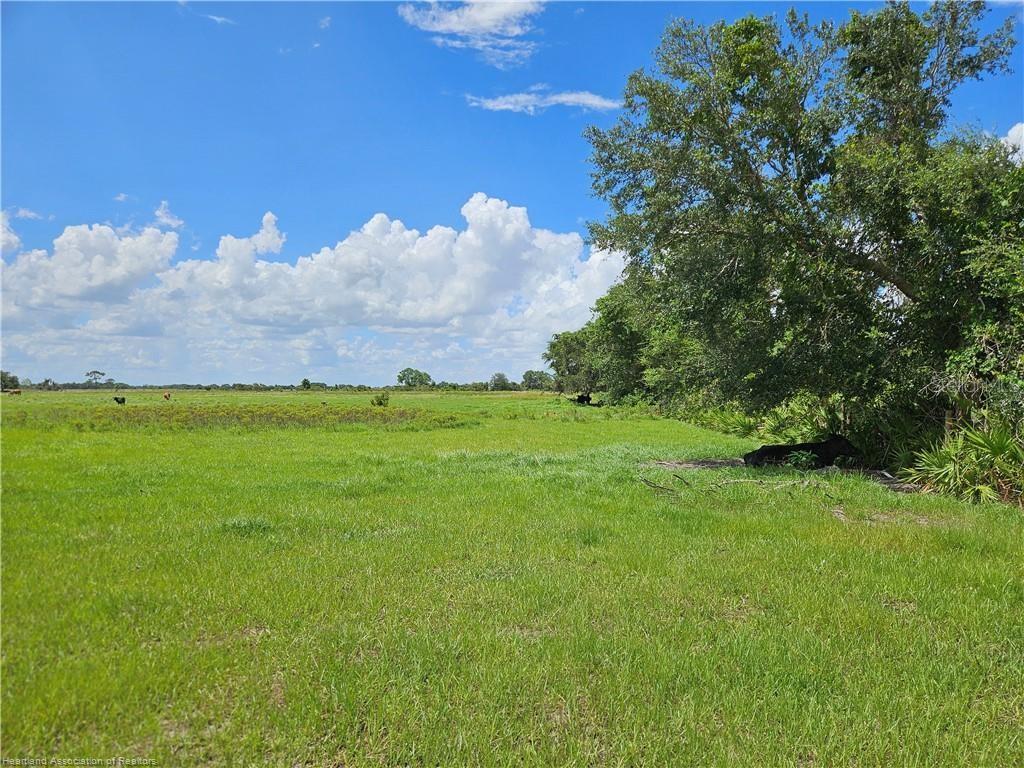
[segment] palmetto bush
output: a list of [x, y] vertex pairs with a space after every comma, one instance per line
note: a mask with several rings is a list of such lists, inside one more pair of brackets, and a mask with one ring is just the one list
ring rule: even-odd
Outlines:
[[758, 434], [759, 428], [759, 420], [737, 410], [721, 409], [702, 413], [692, 417], [695, 422], [707, 427], [724, 433], [737, 435], [741, 437], [752, 437]]
[[1024, 507], [1024, 439], [1005, 424], [996, 422], [983, 426], [966, 426], [949, 434], [931, 449], [916, 452], [914, 463], [900, 474], [906, 479], [923, 486], [926, 490], [947, 493], [969, 501], [1004, 501]]

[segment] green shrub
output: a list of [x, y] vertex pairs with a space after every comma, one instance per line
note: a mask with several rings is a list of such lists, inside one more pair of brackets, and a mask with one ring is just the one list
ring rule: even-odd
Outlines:
[[923, 486], [925, 490], [946, 493], [967, 501], [1003, 501], [1024, 507], [1024, 440], [1006, 425], [997, 423], [984, 427], [967, 426], [946, 435], [944, 439], [933, 447], [916, 453], [914, 463], [900, 474], [903, 478]]
[[760, 433], [767, 438], [786, 443], [815, 441], [825, 439], [832, 434], [841, 434], [845, 433], [842, 415], [842, 405], [840, 396], [822, 397], [808, 393], [801, 393], [767, 412], [761, 420]]
[[785, 462], [787, 466], [800, 470], [808, 470], [816, 468], [818, 459], [816, 455], [810, 451], [793, 451], [788, 456]]
[[388, 407], [390, 397], [389, 392], [385, 390], [374, 396], [371, 400], [371, 405], [379, 407]]
[[693, 420], [701, 425], [724, 433], [737, 435], [741, 437], [753, 437], [759, 433], [759, 421], [755, 418], [739, 411], [721, 409], [697, 415]]

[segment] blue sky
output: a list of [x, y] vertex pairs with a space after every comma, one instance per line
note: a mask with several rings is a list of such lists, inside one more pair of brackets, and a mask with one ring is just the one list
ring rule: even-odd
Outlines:
[[[580, 325], [622, 265], [617, 254], [590, 254], [582, 239], [584, 221], [603, 216], [603, 204], [590, 195], [585, 126], [613, 124], [626, 75], [647, 65], [668, 19], [684, 15], [705, 22], [753, 13], [784, 13], [789, 4], [621, 3], [522, 3], [515, 7], [371, 3], [2, 3], [2, 206], [5, 211], [3, 368], [34, 378], [74, 379], [97, 367], [126, 382], [289, 382], [305, 376], [331, 382], [389, 383], [405, 364], [424, 368], [440, 379], [482, 379], [499, 370], [517, 378], [525, 368], [538, 366], [549, 333]], [[1018, 43], [1013, 73], [966, 86], [955, 96], [953, 119], [1002, 137], [1024, 119], [1024, 60]], [[800, 7], [816, 18], [844, 18], [851, 7], [871, 11], [873, 4], [816, 3]], [[1021, 33], [1020, 6], [994, 5], [988, 26], [1016, 13]]]

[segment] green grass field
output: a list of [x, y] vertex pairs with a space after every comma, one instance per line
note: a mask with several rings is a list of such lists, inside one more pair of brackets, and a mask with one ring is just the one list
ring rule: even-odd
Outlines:
[[[1008, 505], [970, 506], [939, 497], [899, 495], [858, 477], [819, 475], [804, 488], [795, 472], [738, 469], [673, 472], [650, 466], [652, 460], [738, 456], [754, 443], [636, 412], [577, 407], [548, 395], [395, 394], [386, 418], [369, 407], [370, 395], [177, 393], [169, 404], [156, 392], [130, 392], [122, 409], [105, 393], [30, 393], [2, 400], [2, 757], [137, 757], [172, 765], [400, 766], [527, 765], [1011, 766], [1024, 764], [1024, 518]], [[668, 494], [643, 484], [640, 477], [678, 490]]]

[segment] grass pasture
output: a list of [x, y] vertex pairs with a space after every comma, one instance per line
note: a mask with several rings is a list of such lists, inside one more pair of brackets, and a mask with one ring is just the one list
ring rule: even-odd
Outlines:
[[[176, 392], [169, 403], [156, 392], [128, 392], [124, 408], [97, 392], [28, 393], [3, 399], [2, 590], [2, 757], [147, 757], [162, 765], [528, 765], [1007, 766], [1024, 764], [1024, 518], [1011, 507], [896, 494], [858, 477], [825, 475], [804, 487], [792, 471], [688, 471], [684, 483], [650, 461], [738, 456], [755, 444], [643, 413], [573, 406], [546, 394], [394, 394], [389, 409], [370, 409], [369, 394]], [[664, 494], [640, 482], [641, 476], [677, 491]], [[762, 478], [780, 487], [732, 481]]]

